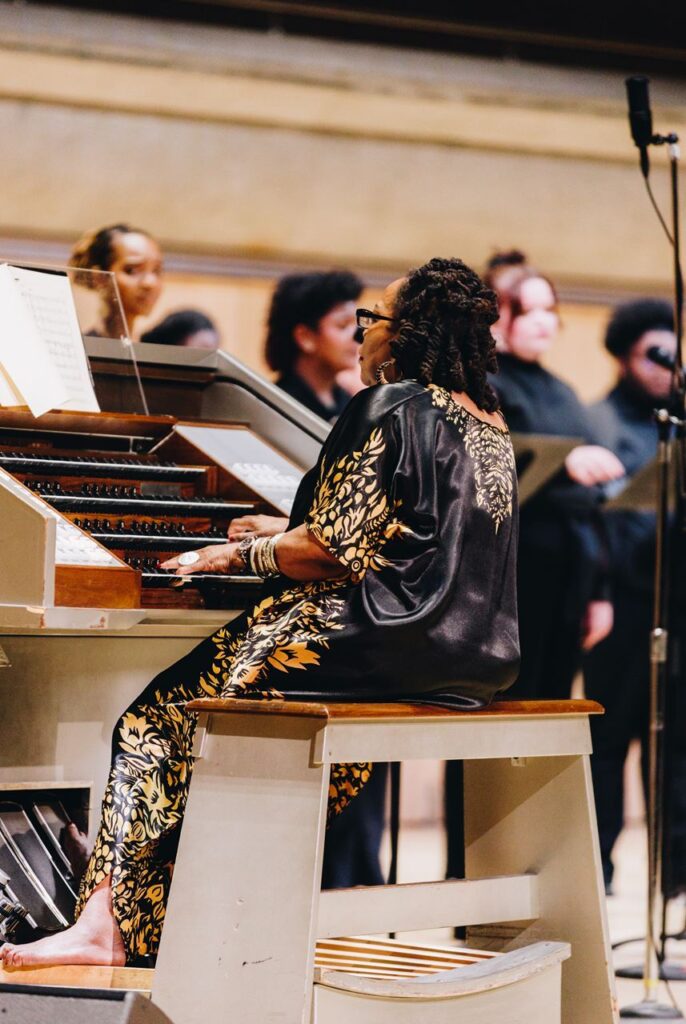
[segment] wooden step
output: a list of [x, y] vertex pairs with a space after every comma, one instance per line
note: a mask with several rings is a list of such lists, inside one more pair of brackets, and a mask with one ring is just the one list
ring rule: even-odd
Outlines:
[[60, 987], [121, 990], [134, 991], [149, 995], [152, 986], [153, 970], [144, 968], [111, 967], [76, 965], [40, 966], [10, 968], [0, 965], [0, 983], [13, 984], [42, 985]]
[[[322, 940], [316, 944], [315, 965], [317, 969], [378, 978], [413, 978], [430, 975], [489, 960], [502, 954], [460, 947], [408, 944], [398, 940], [353, 937]], [[0, 965], [0, 983], [96, 989], [112, 989], [134, 991], [149, 995], [152, 988], [154, 970], [142, 968], [64, 965], [59, 966], [10, 968]]]

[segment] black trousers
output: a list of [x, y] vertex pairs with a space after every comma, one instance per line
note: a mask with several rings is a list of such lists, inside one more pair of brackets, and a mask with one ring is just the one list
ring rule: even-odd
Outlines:
[[[611, 635], [584, 658], [585, 696], [601, 703], [605, 709], [605, 715], [591, 717], [593, 748], [591, 761], [602, 861], [606, 881], [611, 881], [613, 870], [611, 854], [623, 825], [624, 763], [630, 742], [637, 737], [642, 743], [644, 782], [647, 770], [647, 748], [649, 717], [650, 633], [652, 625], [652, 599], [650, 595], [617, 585], [613, 599], [615, 615], [614, 626]], [[669, 688], [669, 702], [666, 713], [665, 828], [666, 833], [664, 883], [665, 893], [669, 895], [684, 888], [686, 881], [686, 684], [680, 664], [684, 630], [683, 609], [672, 617], [672, 661], [673, 673]]]
[[[520, 674], [514, 684], [500, 696], [505, 700], [566, 699], [570, 697], [572, 683], [581, 663], [581, 624], [588, 599], [586, 582], [580, 575], [578, 546], [573, 540], [553, 550], [537, 547], [522, 536], [518, 559], [518, 606], [521, 658]], [[447, 837], [446, 877], [464, 877], [463, 779], [463, 762], [448, 762], [445, 774], [445, 814]]]
[[585, 580], [581, 578], [578, 547], [573, 543], [562, 545], [554, 550], [539, 548], [522, 538], [519, 549], [517, 590], [521, 657], [520, 673], [514, 684], [501, 697], [506, 700], [566, 699], [570, 697], [572, 682], [580, 667], [581, 657], [581, 625], [589, 597]]
[[384, 826], [388, 767], [386, 763], [375, 763], [368, 782], [345, 810], [333, 819], [326, 833], [322, 880], [322, 888], [326, 889], [351, 887], [358, 885], [379, 885], [385, 882], [380, 866], [379, 855]]

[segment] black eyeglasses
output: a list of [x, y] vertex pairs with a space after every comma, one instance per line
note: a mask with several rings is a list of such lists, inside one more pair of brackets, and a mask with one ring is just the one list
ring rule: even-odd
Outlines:
[[356, 310], [356, 317], [358, 328], [366, 329], [372, 326], [379, 321], [384, 321], [393, 322], [393, 317], [387, 316], [362, 308]]

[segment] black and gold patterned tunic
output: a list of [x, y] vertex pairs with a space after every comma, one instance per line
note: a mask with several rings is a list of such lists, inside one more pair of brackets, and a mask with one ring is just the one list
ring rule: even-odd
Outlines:
[[[508, 432], [478, 420], [441, 388], [406, 382], [368, 389], [353, 399], [325, 443], [316, 467], [303, 478], [294, 503], [289, 529], [302, 524], [348, 571], [341, 579], [299, 583], [282, 576], [265, 585], [261, 601], [158, 676], [124, 714], [114, 731], [112, 770], [104, 801], [102, 827], [81, 889], [81, 907], [95, 887], [111, 873], [114, 910], [130, 959], [157, 951], [175, 847], [189, 785], [194, 719], [183, 711], [185, 702], [198, 696], [287, 697], [301, 696], [367, 700], [418, 699], [461, 702], [465, 707], [482, 705], [515, 679], [519, 659], [515, 588], [517, 527], [514, 459]], [[338, 813], [360, 789], [369, 775], [370, 765], [341, 765], [332, 769], [329, 813]]]

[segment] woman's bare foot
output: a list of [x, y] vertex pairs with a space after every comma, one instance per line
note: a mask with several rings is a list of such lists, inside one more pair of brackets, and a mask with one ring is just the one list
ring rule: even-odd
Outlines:
[[124, 966], [126, 958], [125, 949], [112, 909], [110, 881], [109, 877], [92, 893], [77, 922], [69, 929], [28, 944], [20, 945], [6, 944], [0, 948], [0, 964], [6, 968], [60, 965], [85, 965]]

